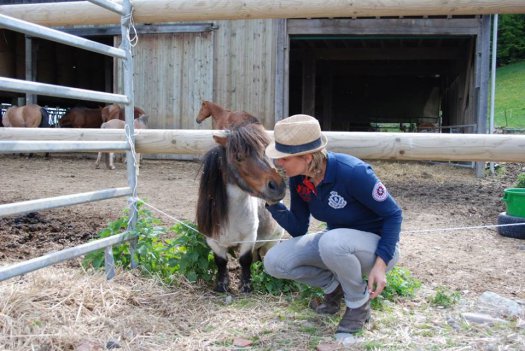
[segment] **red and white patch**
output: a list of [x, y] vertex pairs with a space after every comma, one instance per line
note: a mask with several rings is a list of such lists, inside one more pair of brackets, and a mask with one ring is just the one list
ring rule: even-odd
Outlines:
[[373, 199], [379, 202], [381, 202], [387, 199], [388, 195], [388, 192], [385, 186], [379, 181], [375, 184], [375, 185], [372, 192]]

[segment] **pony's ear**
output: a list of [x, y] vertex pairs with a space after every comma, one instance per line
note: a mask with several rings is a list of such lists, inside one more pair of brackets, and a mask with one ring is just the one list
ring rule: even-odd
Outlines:
[[212, 135], [215, 142], [223, 146], [225, 146], [227, 142], [230, 131], [228, 130], [215, 130]]

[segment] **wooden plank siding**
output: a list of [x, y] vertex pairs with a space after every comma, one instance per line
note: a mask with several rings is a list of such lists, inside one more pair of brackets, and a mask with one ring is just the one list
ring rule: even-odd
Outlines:
[[[194, 129], [198, 126], [194, 121], [202, 100], [211, 97], [213, 89], [213, 32], [196, 33], [147, 34], [139, 36], [139, 43], [133, 48], [135, 72], [134, 76], [135, 104], [143, 108], [150, 116], [150, 128], [159, 129]], [[117, 85], [116, 91], [121, 91], [121, 80], [118, 76], [115, 81]], [[211, 124], [205, 124], [201, 128], [211, 128]], [[116, 69], [117, 75], [120, 70]]]
[[[151, 115], [149, 128], [166, 129], [211, 129], [211, 121], [207, 120], [201, 125], [194, 123], [202, 100], [211, 100], [228, 109], [246, 111], [260, 118], [266, 128], [272, 129], [275, 122], [275, 111], [282, 111], [282, 107], [276, 108], [276, 80], [277, 34], [281, 20], [236, 20], [236, 21], [217, 21], [218, 30], [211, 32], [194, 33], [140, 34], [138, 45], [133, 48], [135, 73], [134, 77], [135, 103]], [[121, 79], [117, 76], [116, 83], [116, 91], [121, 91]], [[283, 97], [277, 100], [282, 104]], [[121, 70], [115, 69], [117, 75]]]
[[[212, 99], [219, 104], [231, 110], [243, 110], [256, 116], [262, 121], [266, 128], [272, 129], [275, 121], [276, 87], [276, 71], [277, 43], [279, 27], [279, 20], [238, 20], [234, 21], [218, 21], [219, 30], [215, 32], [215, 41], [214, 46], [215, 58], [214, 89]], [[283, 99], [278, 99], [281, 103]]]

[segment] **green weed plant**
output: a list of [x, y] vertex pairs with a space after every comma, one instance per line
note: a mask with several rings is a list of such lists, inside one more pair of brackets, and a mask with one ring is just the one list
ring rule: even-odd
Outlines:
[[[205, 241], [204, 236], [197, 231], [194, 224], [187, 222], [181, 222], [168, 229], [160, 225], [161, 221], [157, 218], [153, 217], [150, 211], [143, 208], [141, 203], [138, 203], [138, 217], [135, 230], [128, 234], [130, 238], [135, 236], [137, 240], [134, 256], [139, 268], [146, 274], [159, 277], [165, 284], [172, 284], [176, 274], [184, 276], [189, 282], [196, 282], [200, 280], [211, 282], [215, 273], [216, 269], [212, 254]], [[128, 270], [131, 265], [131, 258], [130, 247], [128, 243], [113, 246], [113, 254], [116, 265]], [[97, 233], [100, 239], [126, 231], [129, 216], [125, 215], [109, 224], [108, 227]], [[100, 269], [104, 267], [104, 250], [98, 250], [85, 256], [82, 266]], [[170, 232], [177, 234], [174, 238], [162, 238]]]
[[452, 292], [448, 289], [444, 287], [438, 287], [436, 291], [435, 295], [429, 298], [431, 304], [435, 306], [441, 306], [439, 307], [449, 308], [459, 302], [461, 296], [459, 292], [457, 291]]
[[372, 300], [371, 305], [373, 309], [379, 310], [383, 310], [385, 306], [384, 300], [394, 302], [401, 298], [413, 298], [418, 290], [421, 286], [421, 282], [417, 279], [413, 277], [409, 270], [401, 267], [395, 267], [387, 273], [387, 285], [381, 294], [376, 299]]
[[[191, 283], [203, 282], [208, 284], [212, 282], [217, 271], [212, 252], [206, 243], [205, 237], [197, 231], [195, 224], [188, 222], [181, 222], [171, 227], [167, 228], [161, 225], [161, 221], [157, 218], [139, 202], [137, 206], [138, 210], [138, 217], [134, 231], [128, 234], [130, 238], [136, 238], [134, 258], [142, 272], [150, 276], [155, 276], [168, 285], [172, 285], [177, 281], [177, 277], [183, 276]], [[299, 282], [274, 278], [265, 272], [261, 261], [252, 263], [251, 269], [253, 292], [264, 294], [279, 295], [295, 295], [305, 303], [313, 298], [320, 298], [324, 295], [321, 289], [308, 286]], [[408, 270], [396, 267], [387, 274], [387, 286], [379, 298], [372, 301], [372, 308], [382, 309], [382, 301], [387, 300], [393, 301], [399, 297], [413, 297], [416, 289], [420, 287], [420, 282], [411, 276]], [[128, 270], [131, 266], [131, 251], [128, 243], [113, 246], [113, 254], [116, 265]], [[128, 225], [129, 218], [126, 210], [125, 215], [114, 221], [98, 233], [98, 238], [104, 238], [124, 232]], [[104, 250], [98, 250], [85, 256], [82, 263], [85, 268], [103, 269], [104, 265]]]
[[520, 173], [517, 177], [515, 184], [515, 187], [518, 188], [525, 188], [525, 173]]

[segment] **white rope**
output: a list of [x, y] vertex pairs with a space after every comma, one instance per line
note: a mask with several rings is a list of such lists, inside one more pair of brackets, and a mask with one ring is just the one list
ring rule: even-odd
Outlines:
[[[134, 8], [132, 5], [130, 15], [123, 17], [127, 20], [129, 19], [130, 24], [130, 28], [127, 33], [127, 37], [130, 43], [130, 47], [135, 47], [138, 43], [139, 39], [137, 31], [135, 26], [133, 16]], [[132, 36], [130, 36], [130, 32], [134, 32]]]
[[467, 230], [472, 229], [485, 229], [501, 227], [516, 226], [524, 226], [525, 222], [521, 223], [502, 224], [490, 225], [482, 225], [476, 226], [462, 227], [440, 228], [432, 229], [414, 230], [406, 231], [402, 231], [401, 234], [424, 233], [430, 232], [445, 231]]
[[[405, 231], [401, 231], [400, 234], [428, 233], [434, 232], [453, 231], [465, 230], [478, 229], [485, 229], [501, 227], [520, 226], [525, 226], [525, 222], [523, 223], [502, 224], [490, 225], [486, 225], [463, 227], [439, 228], [431, 229], [413, 230]], [[193, 231], [200, 234], [205, 235], [194, 228], [190, 227], [182, 221], [155, 207], [141, 199], [138, 199], [146, 206], [183, 225]], [[274, 242], [279, 242], [288, 239], [265, 239], [267, 240], [245, 241], [237, 241], [231, 243], [233, 244], [251, 243]]]
[[199, 231], [180, 220], [155, 207], [141, 199], [136, 199], [139, 200], [144, 204], [142, 205], [144, 205], [160, 213], [178, 223], [199, 234], [205, 235], [204, 234], [199, 232]]
[[[132, 197], [129, 198], [128, 201], [133, 208], [133, 210], [138, 214], [137, 201], [137, 193], [138, 177], [139, 169], [135, 150], [135, 146], [131, 136], [130, 128], [127, 123], [125, 126], [125, 136], [128, 143], [130, 147], [130, 152], [132, 160], [126, 159], [126, 162], [133, 162], [133, 167], [135, 168], [134, 181], [134, 185], [132, 191]], [[132, 228], [131, 227], [132, 216], [129, 216], [128, 223], [128, 228]]]

